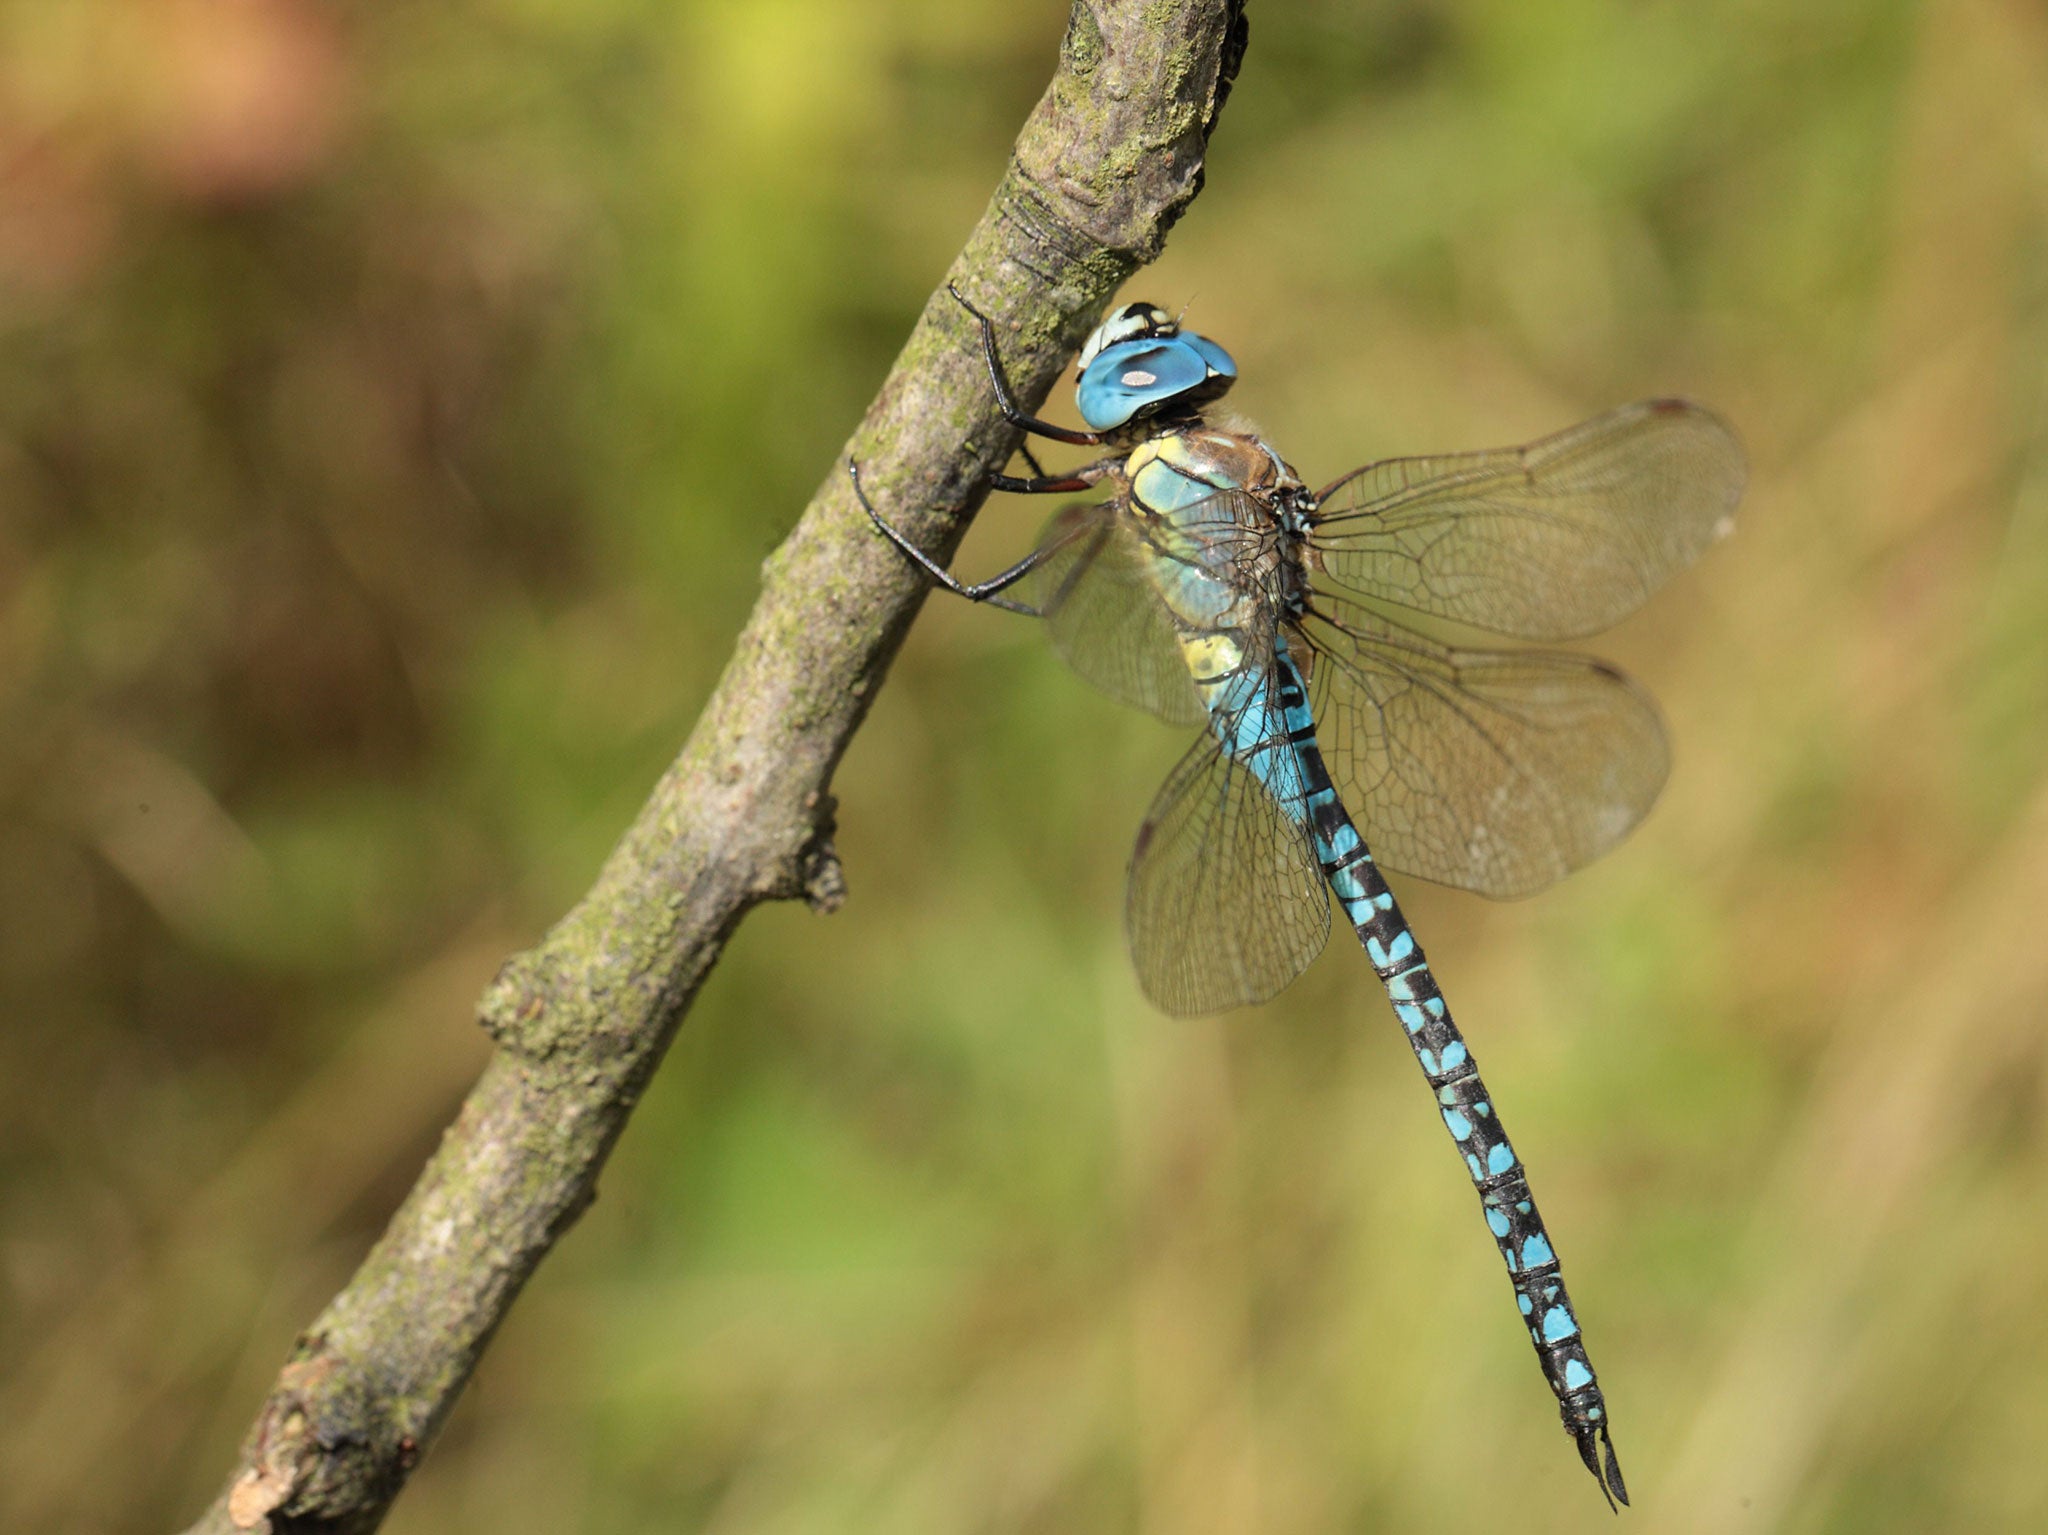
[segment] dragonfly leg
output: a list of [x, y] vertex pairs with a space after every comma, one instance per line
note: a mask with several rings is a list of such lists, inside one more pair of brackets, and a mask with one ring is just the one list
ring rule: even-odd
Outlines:
[[1040, 473], [1033, 478], [1018, 477], [992, 472], [987, 482], [991, 488], [1007, 492], [1029, 494], [1068, 493], [1088, 490], [1100, 481], [1118, 460], [1106, 460], [1066, 475], [1050, 476]]
[[1046, 558], [1047, 550], [1035, 551], [1008, 569], [985, 581], [971, 584], [962, 582], [915, 545], [898, 529], [885, 520], [869, 500], [861, 484], [857, 461], [848, 458], [849, 474], [857, 499], [875, 527], [943, 589], [974, 602], [984, 602], [1006, 610], [1034, 617], [1042, 616], [1037, 609], [999, 595], [1025, 577]]
[[1077, 445], [1099, 445], [1103, 440], [1101, 434], [1063, 428], [1026, 414], [1016, 403], [1000, 361], [993, 324], [988, 317], [967, 300], [953, 284], [948, 283], [948, 292], [978, 322], [986, 365], [998, 404], [1007, 422], [1025, 431], [1054, 440]]
[[1071, 493], [1089, 490], [1116, 470], [1124, 461], [1125, 455], [1120, 453], [1084, 466], [1065, 475], [1049, 475], [1025, 443], [1019, 443], [1019, 451], [1034, 472], [1031, 477], [1019, 477], [1001, 473], [991, 473], [986, 482], [991, 489], [1024, 494]]

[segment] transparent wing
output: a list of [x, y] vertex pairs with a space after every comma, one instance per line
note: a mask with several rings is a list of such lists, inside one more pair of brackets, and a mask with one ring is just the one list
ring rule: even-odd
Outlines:
[[1320, 743], [1340, 793], [1383, 865], [1428, 879], [1501, 898], [1530, 894], [1592, 860], [1619, 841], [1648, 812], [1669, 773], [1668, 747], [1656, 705], [1620, 671], [1590, 657], [1542, 651], [1512, 653], [1449, 648], [1391, 623], [1374, 613], [1319, 592], [1301, 628], [1316, 653], [1310, 688]]
[[1542, 641], [1578, 638], [1607, 628], [1631, 612], [1728, 529], [1747, 474], [1741, 449], [1729, 428], [1706, 409], [1681, 400], [1655, 400], [1630, 404], [1520, 448], [1384, 461], [1347, 474], [1325, 490], [1311, 542], [1329, 579], [1358, 595], [1512, 637]]
[[1143, 569], [1136, 537], [1112, 503], [1071, 505], [1054, 516], [1039, 546], [1046, 556], [1032, 576], [1031, 601], [1047, 619], [1056, 650], [1083, 677], [1119, 701], [1142, 708], [1174, 724], [1193, 725], [1205, 720], [1204, 706], [1188, 672], [1164, 606]]
[[1330, 923], [1328, 900], [1311, 843], [1255, 776], [1206, 735], [1183, 758], [1162, 787], [1136, 840], [1127, 895], [1127, 932], [1142, 988], [1162, 1011], [1183, 1015], [1221, 1011], [1270, 999], [1296, 977], [1324, 946]]

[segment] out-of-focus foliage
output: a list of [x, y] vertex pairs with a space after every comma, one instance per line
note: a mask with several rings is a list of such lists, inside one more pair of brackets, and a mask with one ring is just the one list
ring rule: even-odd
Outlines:
[[[674, 0], [7, 0], [0, 32], [0, 1529], [161, 1530], [201, 1507], [284, 1351], [371, 1240], [483, 1058], [471, 999], [585, 883], [712, 686], [756, 581], [989, 192], [1057, 49], [1063, 7]], [[2017, 2], [1324, 0], [1263, 6], [1201, 197], [1142, 286], [1237, 353], [1240, 405], [1316, 480], [1375, 455], [1512, 442], [1642, 393], [1693, 393], [1737, 423], [1756, 466], [1738, 536], [1605, 645], [1666, 702], [1679, 764], [1662, 808], [1625, 848], [1557, 891], [1513, 908], [1412, 888], [1414, 915], [1503, 1102], [1569, 1263], [1645, 1532], [2048, 1528], [2048, 1136], [2048, 413], [2048, 22]], [[1179, 742], [1065, 677], [1030, 625], [932, 604], [840, 777], [846, 911], [757, 914], [715, 976], [583, 1221], [524, 1298], [390, 1526], [396, 1532], [1287, 1531], [1606, 1528], [1533, 1364], [1470, 1194], [1369, 971], [1343, 944], [1277, 1005], [1203, 1024], [1160, 1020], [1135, 995], [1118, 934], [1122, 848]], [[962, 560], [982, 571], [1027, 545], [1041, 508], [993, 506]]]

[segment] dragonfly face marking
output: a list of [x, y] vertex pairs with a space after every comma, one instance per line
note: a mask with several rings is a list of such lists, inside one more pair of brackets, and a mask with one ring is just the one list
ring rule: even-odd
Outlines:
[[1078, 372], [1084, 374], [1104, 348], [1117, 343], [1163, 335], [1170, 336], [1177, 330], [1177, 321], [1160, 307], [1143, 302], [1136, 302], [1119, 307], [1103, 320], [1085, 341], [1076, 359]]
[[1205, 421], [1201, 410], [1237, 380], [1230, 356], [1151, 304], [1128, 304], [1104, 320], [1081, 352], [1077, 399], [1092, 432], [1075, 432], [1024, 416], [1008, 393], [991, 324], [976, 313], [992, 386], [1010, 424], [1057, 441], [1109, 447], [1110, 455], [1069, 476], [994, 480], [998, 488], [1045, 492], [1107, 487], [1108, 500], [1064, 508], [1034, 553], [990, 581], [965, 586], [893, 529], [854, 486], [874, 525], [948, 590], [1044, 617], [1065, 659], [1111, 695], [1203, 733], [1159, 791], [1133, 850], [1125, 922], [1141, 984], [1165, 1011], [1198, 1014], [1265, 1000], [1290, 982], [1324, 946], [1333, 899], [1379, 977], [1473, 1182], [1564, 1425], [1609, 1502], [1627, 1503], [1602, 1394], [1525, 1174], [1424, 954], [1353, 814], [1388, 867], [1495, 896], [1527, 895], [1607, 850], [1645, 815], [1669, 768], [1662, 725], [1648, 696], [1611, 665], [1550, 648], [1468, 648], [1428, 633], [1431, 619], [1547, 646], [1601, 630], [1627, 615], [1727, 530], [1745, 476], [1739, 445], [1716, 416], [1683, 400], [1642, 401], [1518, 448], [1369, 463], [1313, 493], [1262, 437]]

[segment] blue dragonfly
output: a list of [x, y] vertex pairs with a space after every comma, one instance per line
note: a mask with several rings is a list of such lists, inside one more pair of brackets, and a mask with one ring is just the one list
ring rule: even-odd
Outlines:
[[993, 393], [1011, 425], [1058, 442], [1107, 449], [1106, 456], [1066, 475], [991, 476], [993, 488], [1033, 494], [1109, 489], [1107, 499], [1066, 506], [1030, 555], [986, 582], [962, 583], [881, 516], [848, 469], [873, 524], [947, 591], [1046, 619], [1058, 650], [1085, 677], [1116, 698], [1203, 733], [1165, 780], [1137, 837], [1129, 872], [1125, 926], [1142, 989], [1167, 1013], [1202, 1014], [1265, 1001], [1287, 985], [1325, 946], [1333, 896], [1378, 974], [1471, 1177], [1565, 1427], [1610, 1504], [1628, 1502], [1600, 1387], [1524, 1169], [1381, 866], [1500, 898], [1534, 892], [1607, 851], [1646, 814], [1669, 772], [1666, 738], [1653, 700], [1616, 667], [1564, 650], [1464, 648], [1413, 627], [1417, 618], [1544, 645], [1579, 638], [1617, 623], [1727, 531], [1746, 476], [1740, 445], [1716, 415], [1683, 400], [1657, 399], [1624, 406], [1519, 448], [1374, 462], [1313, 491], [1260, 435], [1209, 412], [1238, 376], [1228, 352], [1149, 303], [1119, 306], [1079, 353], [1080, 432], [1030, 417], [1012, 397], [989, 320], [953, 290], [976, 321]]

